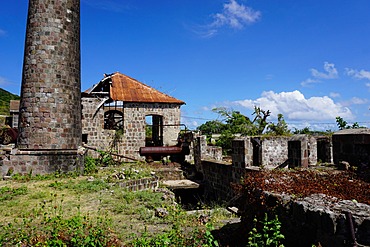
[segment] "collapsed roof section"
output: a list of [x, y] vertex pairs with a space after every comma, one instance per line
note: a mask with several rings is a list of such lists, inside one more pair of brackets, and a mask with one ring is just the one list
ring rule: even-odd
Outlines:
[[110, 100], [117, 101], [139, 103], [162, 103], [185, 104], [185, 102], [177, 99], [161, 92], [153, 88], [126, 75], [116, 72], [105, 76], [100, 82], [96, 84], [91, 88], [85, 91], [82, 95], [91, 96], [109, 96]]

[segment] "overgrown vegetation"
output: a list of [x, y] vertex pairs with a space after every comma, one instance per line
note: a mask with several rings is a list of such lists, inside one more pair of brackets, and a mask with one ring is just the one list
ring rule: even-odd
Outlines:
[[[294, 128], [294, 130], [290, 130], [288, 125], [285, 121], [283, 114], [277, 114], [278, 119], [276, 123], [267, 121], [271, 113], [268, 109], [267, 111], [255, 106], [252, 115], [255, 115], [253, 120], [237, 111], [225, 108], [225, 107], [214, 108], [213, 112], [217, 113], [223, 120], [216, 120], [208, 121], [197, 127], [198, 131], [207, 136], [207, 140], [209, 144], [213, 144], [214, 144], [223, 148], [224, 154], [229, 154], [231, 150], [231, 144], [233, 139], [237, 136], [285, 136], [293, 134], [325, 135], [333, 135], [333, 130], [320, 131], [312, 130], [308, 127], [301, 129]], [[336, 122], [339, 130], [348, 129], [363, 128], [356, 122], [350, 125], [342, 118], [338, 116], [336, 118]], [[213, 134], [219, 134], [218, 139], [213, 143], [212, 143], [211, 138]]]
[[207, 135], [209, 142], [212, 134], [221, 134], [215, 145], [222, 147], [225, 153], [230, 153], [232, 140], [238, 135], [245, 136], [253, 136], [265, 134], [266, 135], [290, 135], [290, 132], [282, 114], [278, 114], [278, 120], [277, 124], [268, 122], [267, 118], [272, 114], [269, 110], [265, 111], [259, 107], [255, 107], [252, 115], [255, 115], [253, 120], [242, 114], [239, 112], [222, 107], [220, 108], [214, 108], [213, 111], [221, 116], [224, 119], [220, 121], [209, 121], [201, 125], [196, 129], [202, 132], [202, 134]]
[[[200, 214], [189, 214], [168, 195], [172, 192], [165, 189], [129, 192], [115, 184], [114, 174], [123, 173], [126, 180], [138, 177], [150, 176], [150, 167], [140, 163], [134, 163], [100, 167], [99, 159], [87, 158], [84, 176], [75, 173], [65, 174], [58, 173], [42, 176], [21, 175], [13, 174], [11, 180], [0, 181], [0, 208], [2, 215], [0, 222], [0, 246], [219, 246], [211, 233], [213, 226], [219, 224], [220, 214], [210, 211], [207, 222], [199, 221]], [[161, 215], [156, 212], [158, 208], [163, 209], [166, 213]]]

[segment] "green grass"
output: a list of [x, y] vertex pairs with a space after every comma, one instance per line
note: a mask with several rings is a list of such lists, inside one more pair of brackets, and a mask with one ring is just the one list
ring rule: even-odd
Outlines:
[[[12, 180], [0, 181], [0, 210], [2, 214], [0, 221], [0, 246], [44, 246], [154, 246], [144, 244], [161, 244], [156, 246], [181, 246], [184, 242], [190, 246], [197, 246], [196, 243], [215, 243], [209, 233], [209, 225], [203, 225], [199, 223], [197, 214], [189, 214], [173, 201], [168, 199], [163, 199], [163, 192], [156, 192], [151, 190], [134, 192], [129, 192], [117, 186], [112, 176], [118, 172], [127, 171], [135, 178], [150, 176], [150, 168], [142, 164], [123, 164], [119, 166], [93, 169], [98, 173], [81, 176], [74, 174], [65, 175], [61, 174], [53, 174], [45, 176], [22, 176], [14, 175]], [[155, 212], [157, 208], [164, 208], [169, 214], [165, 217], [158, 217]], [[210, 223], [216, 225], [221, 214], [215, 210], [214, 218], [211, 213]], [[214, 245], [201, 245], [205, 246], [216, 246]]]

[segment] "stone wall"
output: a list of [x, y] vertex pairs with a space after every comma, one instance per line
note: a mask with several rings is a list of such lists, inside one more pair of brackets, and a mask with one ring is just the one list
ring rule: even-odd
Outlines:
[[[370, 246], [370, 205], [347, 200], [342, 200], [322, 194], [314, 194], [304, 198], [297, 199], [286, 194], [279, 194], [267, 192], [263, 192], [260, 198], [264, 197], [267, 205], [266, 209], [273, 209], [270, 213], [271, 217], [277, 214], [282, 224], [281, 230], [285, 237], [284, 246], [291, 247], [297, 246], [306, 247], [316, 246], [319, 244], [323, 247], [337, 247], [354, 246], [351, 231], [349, 220], [351, 214], [354, 234], [357, 243], [366, 246]], [[256, 213], [260, 215], [265, 212], [258, 211], [247, 203], [241, 203], [240, 212]], [[246, 229], [251, 224], [249, 215], [242, 215], [242, 223]]]
[[[151, 104], [147, 103], [125, 103], [122, 111], [124, 112], [123, 123], [123, 134], [116, 138], [116, 130], [110, 130], [104, 129], [104, 107], [97, 108], [102, 103], [102, 99], [96, 98], [88, 98], [82, 97], [82, 103], [83, 107], [82, 114], [82, 133], [89, 146], [95, 147], [101, 150], [111, 150], [116, 153], [132, 158], [140, 160], [144, 160], [144, 157], [140, 157], [139, 152], [139, 148], [145, 146], [145, 129], [146, 123], [144, 118], [148, 115], [159, 115], [163, 117], [163, 141], [164, 145], [175, 145], [177, 142], [178, 133], [180, 132], [180, 106], [176, 104], [163, 104], [155, 103]], [[95, 156], [98, 154], [89, 152], [91, 155]]]
[[[242, 216], [242, 223], [245, 229], [252, 225], [253, 215], [252, 211], [263, 214], [260, 210], [267, 205], [268, 211], [273, 215], [277, 214], [282, 224], [282, 232], [286, 238], [284, 242], [285, 246], [298, 246], [309, 247], [320, 244], [324, 247], [338, 246], [339, 247], [350, 246], [352, 240], [351, 233], [346, 212], [350, 212], [353, 216], [352, 221], [357, 242], [365, 246], [370, 246], [370, 206], [365, 204], [347, 200], [341, 200], [321, 194], [315, 194], [305, 198], [298, 199], [294, 196], [265, 192], [261, 192], [265, 199], [263, 204], [258, 204], [249, 205], [250, 201], [256, 204], [256, 199], [264, 198], [259, 196], [251, 200], [244, 199], [249, 195], [244, 195], [235, 202], [238, 196], [237, 192], [233, 190], [232, 185], [241, 183], [246, 171], [260, 169], [253, 165], [253, 145], [250, 137], [237, 139], [232, 142], [232, 164], [205, 157], [201, 149], [205, 149], [205, 137], [198, 137], [194, 150], [195, 158], [198, 154], [202, 154], [195, 163], [203, 173], [205, 195], [209, 198], [229, 202], [234, 202], [231, 206], [238, 206], [241, 213], [245, 212]], [[276, 151], [280, 158], [279, 162], [272, 164], [275, 166], [288, 157], [287, 147], [289, 141], [299, 141], [303, 159], [301, 164], [316, 164], [316, 140], [309, 136], [295, 136], [297, 137], [275, 138], [277, 137], [264, 138], [260, 141], [275, 146], [265, 152], [267, 158]], [[283, 148], [275, 147], [283, 144]]]
[[298, 148], [300, 152], [300, 160], [297, 160], [298, 166], [307, 167], [311, 165], [315, 165], [317, 162], [317, 146], [316, 139], [310, 136], [306, 135], [296, 135], [289, 137], [261, 137], [262, 151], [262, 166], [269, 168], [273, 168], [278, 166], [288, 161], [288, 164], [293, 167], [296, 165], [289, 164], [289, 142], [299, 142], [300, 147]]
[[2, 160], [0, 160], [0, 173], [1, 177], [8, 175], [15, 174], [20, 174], [24, 175], [29, 174], [33, 175], [38, 174], [47, 174], [55, 172], [82, 172], [83, 170], [84, 157], [82, 152], [71, 150], [30, 151], [25, 151], [14, 149], [13, 148], [12, 153], [2, 155]]
[[155, 190], [154, 189], [158, 188], [158, 184], [159, 184], [158, 178], [153, 177], [149, 178], [146, 178], [131, 180], [126, 181], [122, 182], [118, 182], [118, 186], [128, 191], [141, 191], [151, 189]]
[[354, 129], [352, 130], [346, 130], [340, 131], [332, 136], [333, 144], [333, 149], [334, 163], [338, 164], [342, 161], [349, 162], [350, 165], [359, 167], [364, 166], [370, 167], [370, 129]]
[[262, 148], [262, 166], [266, 167], [267, 168], [273, 168], [278, 166], [282, 164], [287, 161], [288, 157], [288, 143], [289, 137], [264, 137], [266, 138], [262, 138], [261, 142]]
[[[279, 166], [287, 161], [289, 157], [288, 146], [288, 142], [297, 142], [299, 145], [298, 149], [300, 153], [300, 158], [299, 162], [300, 166], [305, 167], [316, 164], [317, 154], [317, 148], [316, 139], [307, 135], [298, 135], [289, 137], [258, 137], [257, 142], [261, 145], [260, 154], [256, 154], [254, 149], [258, 148], [253, 144], [252, 137], [237, 138], [232, 141], [232, 163], [223, 162], [214, 152], [209, 152], [209, 150], [213, 150], [217, 147], [207, 146], [206, 137], [204, 136], [197, 137], [194, 143], [194, 160], [197, 171], [202, 173], [206, 184], [205, 190], [209, 194], [213, 194], [217, 197], [227, 200], [233, 197], [233, 192], [230, 186], [232, 183], [237, 184], [241, 182], [247, 169], [258, 169], [261, 167], [271, 169]], [[260, 155], [263, 163], [259, 166], [254, 165], [254, 155]], [[222, 153], [222, 150], [217, 149], [217, 154]]]

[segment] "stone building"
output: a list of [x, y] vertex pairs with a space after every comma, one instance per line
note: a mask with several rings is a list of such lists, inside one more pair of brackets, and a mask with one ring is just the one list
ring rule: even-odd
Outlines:
[[343, 161], [347, 162], [352, 166], [361, 166], [363, 165], [370, 166], [370, 129], [366, 128], [361, 128], [357, 129], [347, 129], [339, 131], [333, 134], [332, 140], [333, 144], [334, 163], [338, 164]]
[[18, 100], [11, 100], [10, 103], [10, 116], [8, 121], [7, 122], [8, 125], [12, 128], [18, 128], [19, 114], [19, 109], [20, 101]]
[[82, 138], [84, 143], [99, 150], [110, 151], [134, 159], [143, 159], [138, 152], [140, 147], [151, 146], [169, 146], [177, 144], [177, 138], [180, 131], [180, 106], [186, 103], [156, 90], [128, 76], [117, 72], [110, 75], [106, 75], [102, 80], [89, 89], [82, 93]]

